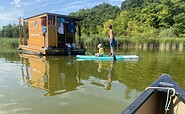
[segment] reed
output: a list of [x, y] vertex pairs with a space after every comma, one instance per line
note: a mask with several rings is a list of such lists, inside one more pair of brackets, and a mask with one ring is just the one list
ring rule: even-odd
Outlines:
[[0, 38], [0, 47], [1, 49], [12, 48], [18, 48], [19, 43], [19, 39], [17, 38]]
[[[171, 38], [161, 38], [155, 37], [157, 38], [150, 37], [152, 38], [144, 37], [139, 37], [141, 38], [135, 37], [125, 37], [121, 36], [116, 38], [117, 43], [117, 47], [119, 48], [132, 49], [139, 49], [146, 50], [150, 49], [151, 50], [155, 49], [160, 50], [181, 50], [185, 49], [185, 38], [179, 38], [175, 37]], [[97, 44], [102, 43], [105, 47], [109, 46], [109, 41], [107, 37], [103, 37], [100, 35], [95, 35], [91, 36], [83, 36], [82, 38], [84, 42], [84, 46], [87, 48], [93, 48], [97, 46]]]

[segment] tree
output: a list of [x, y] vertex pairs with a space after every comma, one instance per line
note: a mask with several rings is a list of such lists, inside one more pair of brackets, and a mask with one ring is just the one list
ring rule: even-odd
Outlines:
[[175, 16], [174, 15], [175, 24], [173, 26], [175, 30], [175, 34], [178, 36], [185, 36], [185, 13], [181, 13], [179, 14]]
[[121, 11], [119, 16], [115, 19], [114, 24], [115, 28], [114, 26], [114, 30], [116, 31], [116, 36], [119, 36], [124, 35], [124, 36], [128, 35], [127, 31], [126, 31], [128, 27], [128, 24], [130, 13], [129, 11]]
[[85, 34], [89, 35], [90, 34], [99, 34], [100, 31], [98, 31], [103, 29], [103, 23], [109, 20], [110, 19], [115, 19], [119, 13], [120, 11], [119, 7], [117, 6], [113, 6], [107, 3], [102, 3], [104, 4], [101, 4], [92, 8], [93, 9], [80, 9], [78, 12], [74, 13], [75, 12], [70, 13], [70, 15], [75, 16], [79, 16], [84, 18], [82, 22], [82, 33]]
[[144, 0], [126, 0], [122, 2], [121, 7], [122, 10], [130, 10], [138, 7], [142, 7], [142, 6], [144, 2]]
[[5, 26], [3, 26], [3, 27], [1, 31], [0, 30], [0, 35], [1, 37], [12, 38], [18, 38], [19, 37], [19, 33], [18, 26], [15, 24], [11, 25], [13, 24], [9, 24]]
[[[184, 29], [185, 30], [184, 26], [185, 24], [184, 22], [185, 18], [184, 14], [185, 10], [185, 4], [184, 0], [126, 0], [122, 2], [121, 7], [122, 10], [130, 13], [126, 15], [125, 16], [129, 17], [126, 19], [122, 15], [122, 21], [119, 21], [122, 14], [122, 12], [115, 20], [115, 24], [116, 22], [118, 27], [120, 24], [120, 28], [126, 27], [126, 29], [118, 29], [119, 34], [120, 36], [122, 32], [126, 30], [126, 33], [128, 33], [123, 35], [129, 35], [134, 36], [132, 35], [146, 34], [144, 33], [151, 34], [151, 33], [156, 35], [153, 36], [156, 36], [157, 30], [175, 30], [176, 35], [179, 36], [184, 35], [185, 33]], [[126, 24], [122, 24], [123, 22], [128, 23]], [[152, 30], [153, 32], [153, 33], [151, 32]], [[153, 35], [148, 35], [151, 36]]]

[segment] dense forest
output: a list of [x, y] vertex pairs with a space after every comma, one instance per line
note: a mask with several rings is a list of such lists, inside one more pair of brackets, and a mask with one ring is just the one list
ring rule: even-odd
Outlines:
[[[107, 27], [108, 24], [112, 24], [115, 31], [116, 38], [141, 38], [139, 39], [146, 38], [170, 38], [185, 37], [185, 0], [124, 0], [122, 3], [120, 8], [117, 6], [112, 6], [111, 4], [105, 3], [95, 6], [89, 9], [81, 9], [77, 12], [71, 12], [70, 15], [73, 16], [79, 16], [84, 18], [81, 24], [82, 28], [82, 34], [91, 37], [97, 35], [104, 37], [106, 37], [108, 32]], [[19, 37], [18, 32], [18, 26], [14, 24], [13, 25], [9, 24], [10, 25], [4, 26], [0, 29], [0, 37], [7, 37], [14, 38]]]
[[118, 36], [143, 37], [180, 37], [185, 36], [185, 1], [183, 0], [126, 0], [122, 2], [120, 10], [118, 7], [105, 3], [98, 6], [96, 6], [91, 9], [80, 9], [77, 13], [72, 13], [69, 15], [85, 17], [84, 18], [82, 26], [83, 33], [87, 35], [92, 34], [100, 34], [105, 36], [107, 33], [107, 25], [111, 23], [113, 26], [117, 37]]

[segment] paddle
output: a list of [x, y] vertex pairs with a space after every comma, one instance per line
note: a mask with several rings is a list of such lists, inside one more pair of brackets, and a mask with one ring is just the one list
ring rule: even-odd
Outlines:
[[115, 54], [113, 57], [115, 62], [117, 60]]

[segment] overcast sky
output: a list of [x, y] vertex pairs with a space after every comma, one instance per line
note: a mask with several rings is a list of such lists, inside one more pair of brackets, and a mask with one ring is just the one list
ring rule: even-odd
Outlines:
[[109, 3], [113, 5], [116, 5], [120, 7], [121, 4], [123, 0], [0, 0], [0, 28], [2, 28], [2, 26], [9, 24], [18, 23], [18, 18], [20, 17], [24, 18], [28, 17], [42, 13], [46, 12], [51, 13], [55, 13], [67, 15], [71, 12], [76, 12], [80, 9], [85, 9], [95, 7], [93, 6], [98, 5], [104, 3], [104, 2]]

